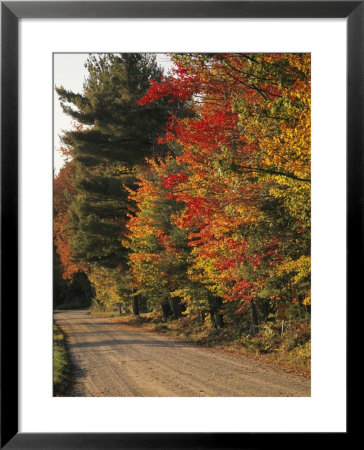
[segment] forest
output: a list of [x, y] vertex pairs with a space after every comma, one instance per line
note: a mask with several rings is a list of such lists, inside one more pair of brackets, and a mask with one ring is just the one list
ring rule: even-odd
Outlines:
[[310, 356], [310, 326], [311, 304], [310, 284], [311, 94], [311, 66], [310, 53], [266, 53], [170, 54], [174, 67], [167, 73], [158, 63], [154, 54], [91, 54], [86, 63], [88, 74], [81, 95], [56, 85], [56, 90], [64, 112], [72, 118], [73, 128], [62, 133], [62, 150], [66, 163], [54, 178], [54, 309], [90, 308], [92, 314], [114, 313], [133, 318], [138, 322], [155, 322], [160, 329], [178, 326], [188, 338], [194, 334], [219, 341], [223, 337], [252, 352], [274, 353], [284, 345], [284, 352], [294, 352], [307, 366]]

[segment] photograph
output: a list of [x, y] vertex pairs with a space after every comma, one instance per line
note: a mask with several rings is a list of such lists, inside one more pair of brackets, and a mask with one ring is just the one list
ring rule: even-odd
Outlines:
[[53, 397], [311, 397], [311, 53], [97, 53], [53, 53]]

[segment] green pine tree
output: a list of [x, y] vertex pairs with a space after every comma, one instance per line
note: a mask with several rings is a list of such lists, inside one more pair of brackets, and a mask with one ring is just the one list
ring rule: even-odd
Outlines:
[[141, 106], [136, 103], [146, 92], [149, 86], [149, 78], [159, 80], [161, 69], [157, 66], [154, 55], [138, 54], [105, 54], [90, 56], [86, 64], [89, 74], [84, 84], [83, 94], [77, 94], [66, 90], [62, 87], [56, 88], [64, 111], [74, 119], [78, 125], [74, 130], [65, 132], [63, 136], [63, 143], [70, 147], [75, 166], [75, 186], [77, 193], [72, 201], [70, 208], [72, 215], [70, 223], [72, 239], [71, 244], [75, 258], [84, 262], [111, 268], [126, 264], [126, 250], [120, 245], [130, 204], [124, 186], [133, 187], [135, 166], [143, 161], [145, 157], [162, 151], [163, 147], [156, 144], [156, 138], [161, 134], [169, 113], [165, 100], [153, 105]]

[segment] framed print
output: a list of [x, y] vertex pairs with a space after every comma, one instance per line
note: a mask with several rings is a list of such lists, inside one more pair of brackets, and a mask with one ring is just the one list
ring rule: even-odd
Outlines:
[[[243, 1], [8, 2], [1, 2], [2, 65], [1, 94], [2, 283], [1, 289], [1, 446], [7, 448], [238, 448], [261, 447], [275, 436], [285, 442], [296, 432], [304, 442], [311, 433], [335, 433], [341, 438], [347, 437], [346, 332], [347, 301], [356, 295], [362, 267], [363, 3], [346, 1], [303, 2]], [[65, 356], [74, 362], [74, 389], [52, 385], [52, 354], [53, 305], [61, 342], [66, 335]], [[310, 355], [312, 286], [312, 383], [297, 372], [308, 368], [290, 366], [289, 373], [269, 364], [284, 349], [293, 349], [298, 361], [307, 361]], [[235, 358], [236, 345], [251, 353], [242, 370]], [[192, 348], [182, 340], [195, 339], [221, 349]], [[113, 374], [101, 386], [91, 375], [107, 369]], [[160, 333], [147, 339], [137, 331], [148, 324]], [[255, 388], [241, 388], [241, 370]], [[67, 312], [68, 308], [91, 306], [92, 312]], [[67, 164], [52, 149], [62, 146]], [[115, 326], [125, 326], [123, 337], [115, 334]], [[127, 94], [123, 76], [130, 72]], [[52, 267], [57, 263], [62, 269], [58, 275]], [[167, 334], [179, 335], [177, 344]]]

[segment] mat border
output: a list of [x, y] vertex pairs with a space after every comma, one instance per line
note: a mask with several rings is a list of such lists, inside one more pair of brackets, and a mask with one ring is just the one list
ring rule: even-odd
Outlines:
[[[0, 447], [10, 449], [141, 449], [145, 448], [158, 449], [212, 448], [216, 449], [239, 448], [265, 448], [277, 434], [283, 448], [288, 441], [297, 441], [298, 433], [46, 433], [18, 433], [18, 302], [18, 230], [18, 23], [21, 18], [232, 18], [347, 18], [347, 278], [347, 304], [359, 291], [359, 284], [363, 270], [363, 194], [364, 88], [364, 1], [119, 1], [105, 2], [99, 1], [45, 2], [1, 1], [1, 262], [1, 434]], [[300, 445], [311, 442], [311, 433], [302, 433], [300, 437]], [[333, 433], [337, 442], [347, 437], [347, 433]], [[327, 442], [327, 433], [315, 433], [315, 443], [320, 435]], [[14, 301], [6, 301], [10, 296]]]

